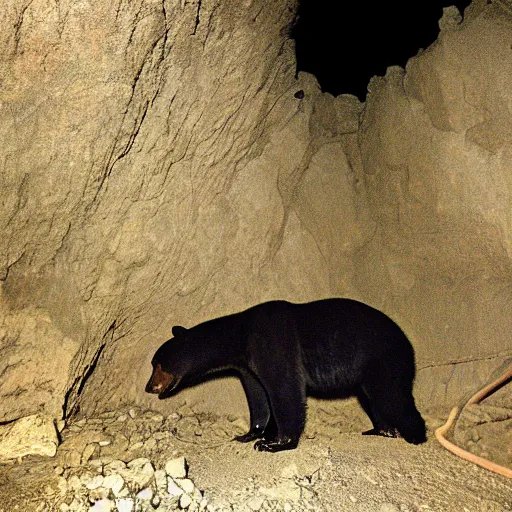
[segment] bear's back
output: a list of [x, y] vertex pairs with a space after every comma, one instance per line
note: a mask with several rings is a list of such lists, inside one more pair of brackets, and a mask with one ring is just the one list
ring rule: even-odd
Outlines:
[[414, 354], [411, 344], [398, 325], [383, 313], [363, 303], [348, 299], [326, 299], [304, 304], [291, 304], [302, 356], [302, 361], [308, 385], [312, 388], [321, 391], [337, 390], [350, 392], [352, 388], [358, 385], [364, 377], [364, 373], [369, 367], [386, 366], [387, 371], [399, 373], [411, 382], [414, 377]]

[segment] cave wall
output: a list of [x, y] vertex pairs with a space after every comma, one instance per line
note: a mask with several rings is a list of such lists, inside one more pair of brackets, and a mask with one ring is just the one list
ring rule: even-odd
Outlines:
[[[314, 78], [302, 72], [296, 80], [293, 42], [287, 38], [296, 7], [294, 1], [225, 0], [132, 2], [15, 0], [0, 14], [0, 154], [2, 199], [0, 253], [0, 422], [42, 410], [56, 417], [79, 410], [87, 414], [133, 402], [169, 410], [175, 401], [158, 402], [143, 392], [153, 353], [175, 324], [191, 325], [274, 298], [303, 301], [332, 296], [355, 297], [385, 311], [403, 327], [416, 348], [418, 368], [416, 394], [421, 404], [447, 406], [483, 382], [512, 355], [510, 305], [512, 290], [510, 266], [512, 201], [510, 85], [512, 75], [510, 14], [498, 4], [474, 3], [462, 24], [453, 10], [446, 11], [439, 40], [403, 69], [390, 67], [386, 76], [372, 79], [365, 104], [353, 97], [322, 94]], [[202, 386], [180, 396], [227, 413], [246, 407], [239, 384], [224, 380]], [[300, 88], [306, 93], [302, 100], [293, 96]]]

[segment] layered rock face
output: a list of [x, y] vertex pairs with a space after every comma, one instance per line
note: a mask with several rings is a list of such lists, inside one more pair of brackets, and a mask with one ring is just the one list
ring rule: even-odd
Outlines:
[[[293, 42], [287, 38], [296, 7], [294, 0], [110, 1], [57, 2], [15, 0], [0, 16], [0, 163], [1, 167], [0, 254], [0, 422], [42, 411], [58, 418], [79, 410], [89, 414], [131, 401], [169, 409], [174, 402], [157, 403], [143, 392], [153, 353], [177, 323], [189, 326], [275, 298], [304, 301], [333, 296], [355, 297], [383, 310], [402, 326], [416, 348], [419, 372], [416, 391], [420, 404], [447, 405], [484, 381], [512, 355], [511, 274], [512, 150], [510, 14], [498, 4], [473, 4], [463, 24], [448, 10], [439, 40], [402, 70], [391, 68], [386, 76], [372, 80], [366, 104], [351, 96], [323, 96], [312, 76], [302, 74], [296, 80]], [[194, 389], [188, 396], [225, 411], [246, 407], [240, 385], [224, 380]], [[302, 88], [304, 99], [293, 96]]]

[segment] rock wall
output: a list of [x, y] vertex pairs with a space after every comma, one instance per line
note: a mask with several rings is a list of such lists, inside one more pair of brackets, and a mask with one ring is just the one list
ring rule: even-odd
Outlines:
[[[2, 194], [0, 256], [0, 422], [42, 411], [57, 417], [80, 410], [87, 414], [132, 402], [170, 409], [175, 401], [158, 402], [143, 393], [154, 349], [169, 336], [172, 324], [192, 325], [275, 297], [301, 302], [334, 295], [359, 298], [385, 311], [402, 325], [416, 347], [419, 371], [416, 391], [421, 404], [446, 406], [480, 384], [512, 355], [510, 336], [512, 173], [510, 87], [512, 77], [510, 13], [499, 3], [475, 2], [461, 26], [454, 11], [447, 10], [439, 40], [402, 70], [393, 68], [371, 82], [369, 98], [363, 105], [355, 97], [322, 95], [313, 77], [302, 73], [296, 81], [293, 45], [287, 34], [296, 8], [294, 0], [221, 0], [139, 0], [135, 2], [15, 0], [0, 14], [0, 157]], [[228, 412], [246, 407], [239, 384], [223, 380], [202, 386], [182, 396]], [[300, 88], [306, 93], [302, 100], [293, 96]]]

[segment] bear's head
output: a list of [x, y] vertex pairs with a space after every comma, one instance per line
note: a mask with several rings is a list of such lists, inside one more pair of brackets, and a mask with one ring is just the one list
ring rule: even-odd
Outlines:
[[172, 329], [173, 338], [161, 345], [154, 355], [151, 363], [153, 368], [152, 374], [146, 386], [145, 391], [154, 394], [158, 394], [158, 399], [163, 399], [169, 397], [177, 388], [184, 376], [190, 372], [189, 363], [189, 355], [190, 351], [184, 338], [186, 338], [187, 329], [180, 326], [174, 326]]

